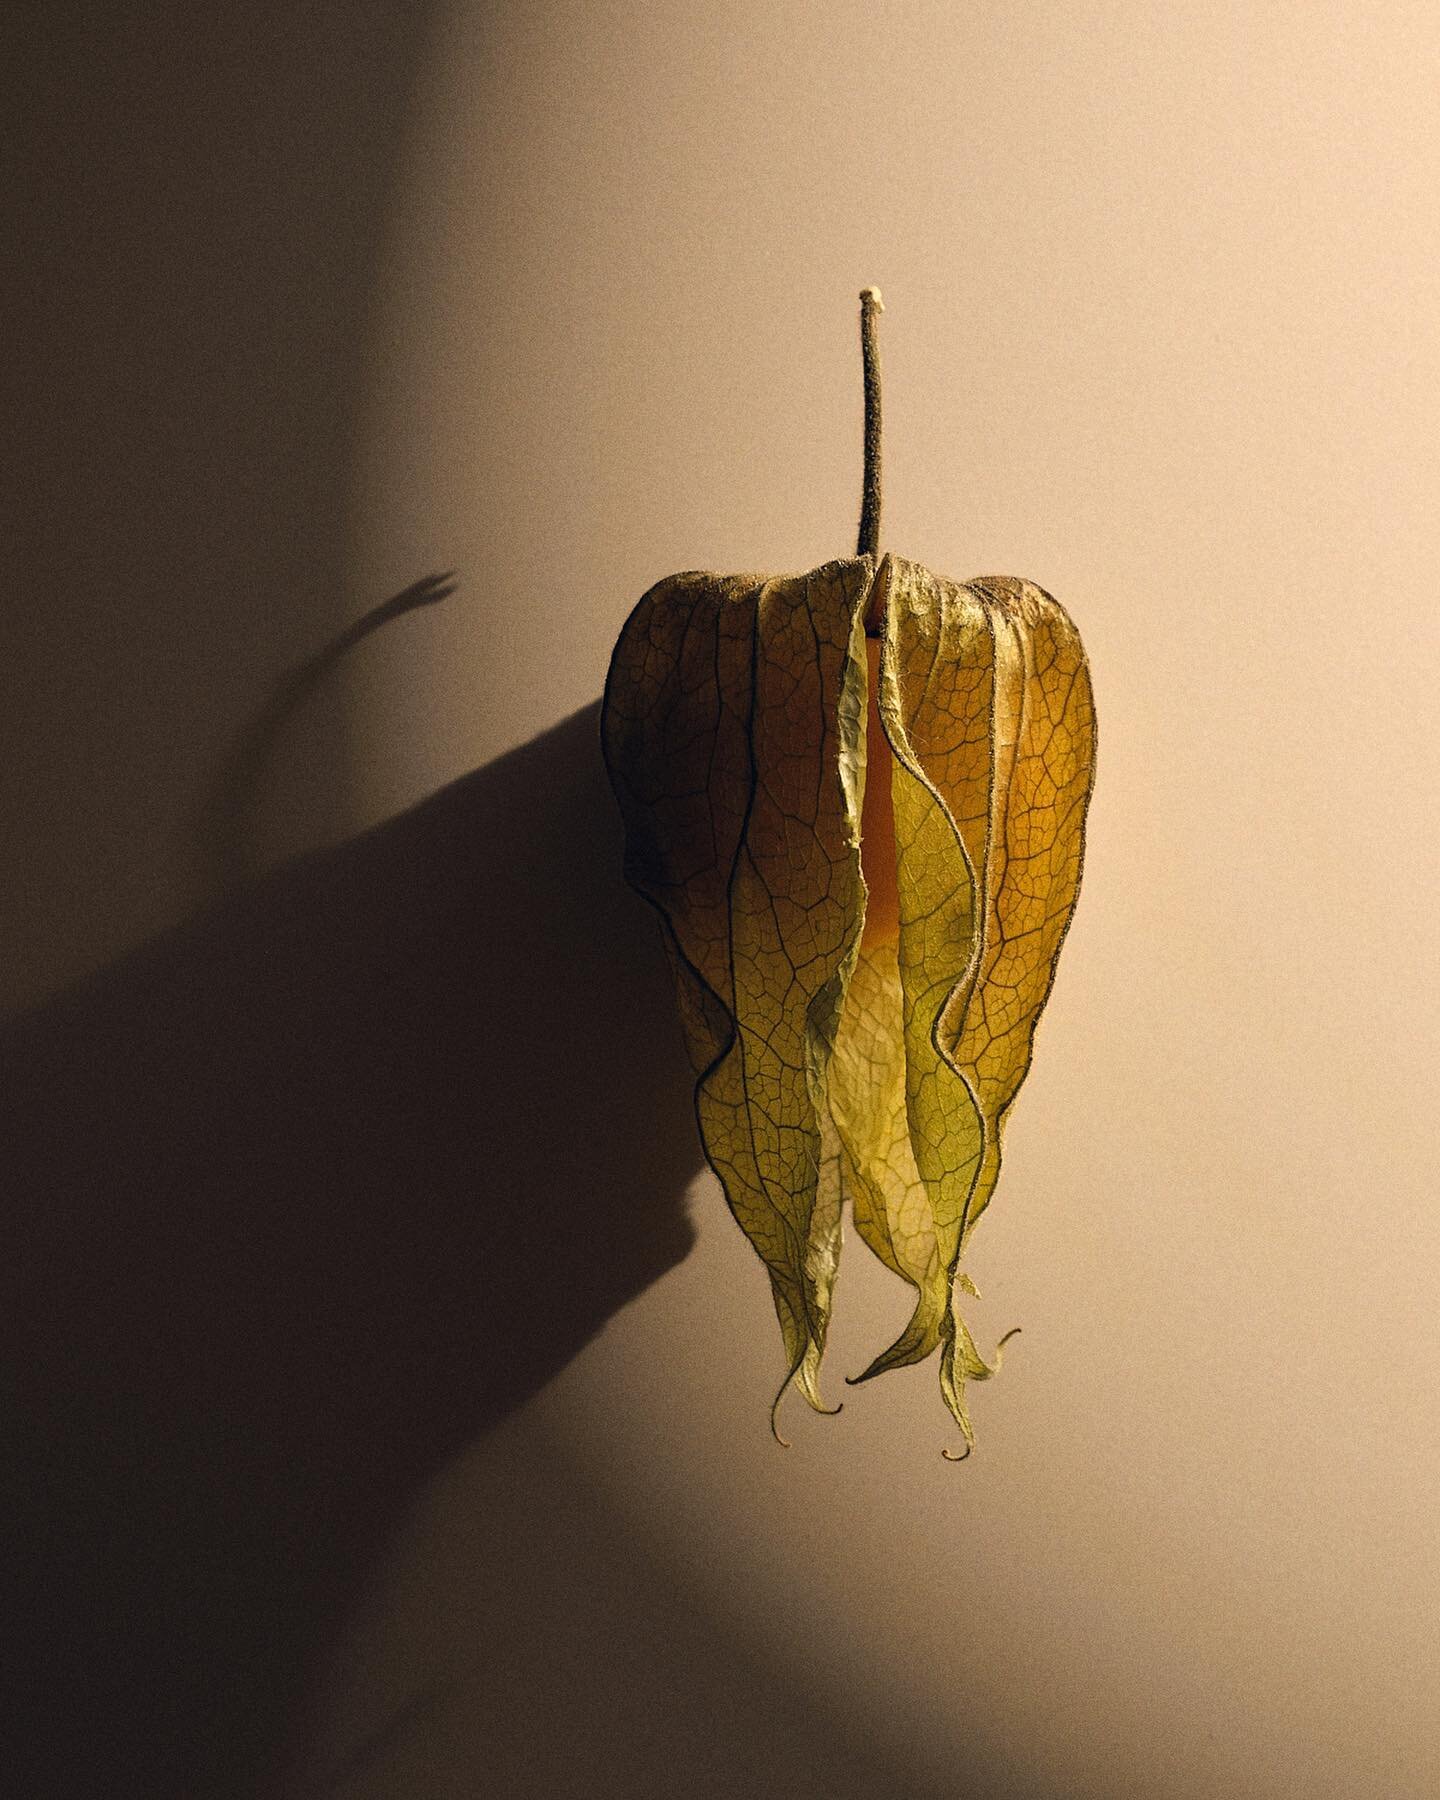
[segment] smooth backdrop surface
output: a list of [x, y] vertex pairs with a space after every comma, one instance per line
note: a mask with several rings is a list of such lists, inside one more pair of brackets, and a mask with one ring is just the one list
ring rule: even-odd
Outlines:
[[[326, 1671], [283, 1791], [454, 1800], [463, 1795], [1113, 1799], [1422, 1800], [1440, 1787], [1437, 1093], [1437, 453], [1440, 449], [1440, 14], [1400, 0], [1149, 4], [451, 3], [430, 8], [241, 8], [229, 27], [54, 14], [22, 59], [32, 353], [12, 376], [25, 439], [5, 683], [8, 996], [36, 1002], [189, 913], [230, 876], [386, 820], [475, 770], [483, 782], [441, 803], [473, 883], [475, 939], [423, 989], [485, 1040], [483, 1061], [447, 1063], [409, 1018], [423, 1082], [383, 1129], [382, 1221], [427, 1217], [434, 1163], [404, 1146], [462, 1120], [446, 1192], [505, 1218], [493, 1257], [535, 1284], [534, 1339], [516, 1331], [493, 1407], [424, 1321], [425, 1281], [348, 1368], [397, 1371], [364, 1454], [365, 1392], [346, 1393], [358, 1437], [302, 1491], [321, 1540], [331, 1488], [384, 1475], [386, 1533], [344, 1582], [349, 1627], [306, 1643]], [[851, 1239], [827, 1368], [839, 1418], [790, 1409], [788, 1454], [765, 1428], [780, 1352], [763, 1274], [698, 1165], [649, 915], [618, 888], [619, 841], [586, 723], [621, 619], [650, 582], [678, 568], [798, 570], [852, 550], [861, 474], [857, 290], [884, 290], [886, 546], [953, 576], [1005, 571], [1041, 582], [1079, 621], [1093, 660], [1101, 746], [1085, 883], [993, 1206], [971, 1256], [981, 1346], [1020, 1323], [1001, 1376], [973, 1396], [980, 1449], [959, 1469], [931, 1366], [843, 1388], [906, 1315], [904, 1291]], [[269, 999], [245, 978], [228, 1002], [315, 1083], [384, 1114], [395, 1066]], [[433, 839], [406, 827], [334, 875], [383, 888], [349, 991], [389, 999]], [[287, 673], [377, 601], [450, 568], [458, 593], [366, 640], [255, 748]], [[397, 1423], [433, 1386], [444, 1430]], [[265, 1575], [245, 1589], [255, 1642], [266, 1643]], [[303, 887], [273, 889], [261, 920], [296, 917]], [[282, 1365], [245, 1358], [276, 1407]], [[538, 1275], [561, 1220], [560, 1278]]]

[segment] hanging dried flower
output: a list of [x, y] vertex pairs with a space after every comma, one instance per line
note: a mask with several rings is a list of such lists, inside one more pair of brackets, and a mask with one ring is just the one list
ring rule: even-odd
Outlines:
[[911, 1322], [858, 1380], [940, 1353], [941, 1391], [970, 1448], [974, 1440], [963, 1389], [999, 1366], [982, 1359], [956, 1307], [955, 1291], [976, 1292], [960, 1261], [998, 1180], [1004, 1122], [1022, 1081], [1078, 889], [1096, 738], [1086, 655], [1067, 613], [1038, 586], [1004, 576], [955, 583], [894, 555], [879, 556], [878, 292], [861, 294], [866, 408], [865, 484], [858, 555], [791, 577], [680, 573], [656, 584], [629, 615], [612, 658], [602, 714], [605, 758], [626, 826], [626, 877], [659, 910], [696, 1082], [700, 1138], [732, 1212], [769, 1271], [788, 1366], [778, 1402], [792, 1381], [815, 1409], [827, 1412], [818, 1385], [848, 1200], [859, 1236], [917, 1295]]

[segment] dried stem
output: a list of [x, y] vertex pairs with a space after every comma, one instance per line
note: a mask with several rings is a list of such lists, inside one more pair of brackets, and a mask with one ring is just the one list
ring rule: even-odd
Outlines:
[[884, 306], [878, 289], [869, 286], [861, 292], [861, 336], [864, 391], [864, 472], [857, 555], [878, 557], [881, 498], [881, 392], [876, 320]]

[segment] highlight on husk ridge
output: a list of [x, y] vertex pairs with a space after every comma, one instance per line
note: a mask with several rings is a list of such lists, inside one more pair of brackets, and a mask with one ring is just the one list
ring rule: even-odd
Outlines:
[[658, 911], [692, 1066], [699, 1136], [731, 1211], [768, 1271], [786, 1361], [778, 1402], [791, 1387], [825, 1413], [819, 1382], [847, 1205], [858, 1236], [914, 1293], [910, 1322], [854, 1381], [938, 1356], [941, 1394], [969, 1449], [974, 1442], [965, 1389], [1000, 1368], [980, 1355], [956, 1300], [977, 1290], [960, 1264], [999, 1179], [1004, 1124], [1030, 1063], [1033, 1041], [1079, 888], [1096, 729], [1085, 650], [1067, 612], [1039, 586], [1008, 576], [954, 581], [880, 550], [878, 292], [861, 295], [866, 412], [864, 495], [858, 554], [794, 576], [679, 573], [655, 584], [629, 614], [612, 657], [602, 711], [602, 749], [626, 829], [625, 876]]

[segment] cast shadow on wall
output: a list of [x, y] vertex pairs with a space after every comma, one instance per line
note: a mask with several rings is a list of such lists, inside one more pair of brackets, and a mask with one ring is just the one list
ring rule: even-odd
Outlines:
[[385, 1536], [437, 1468], [556, 1374], [614, 1312], [683, 1258], [694, 1241], [682, 1198], [700, 1164], [685, 1061], [651, 915], [620, 883], [618, 822], [604, 781], [594, 706], [358, 839], [292, 863], [7, 1029], [0, 1040], [1, 1166], [11, 1234], [3, 1274], [5, 1533], [18, 1736], [5, 1749], [16, 1792], [177, 1800], [221, 1792], [280, 1752], [306, 1669]]

